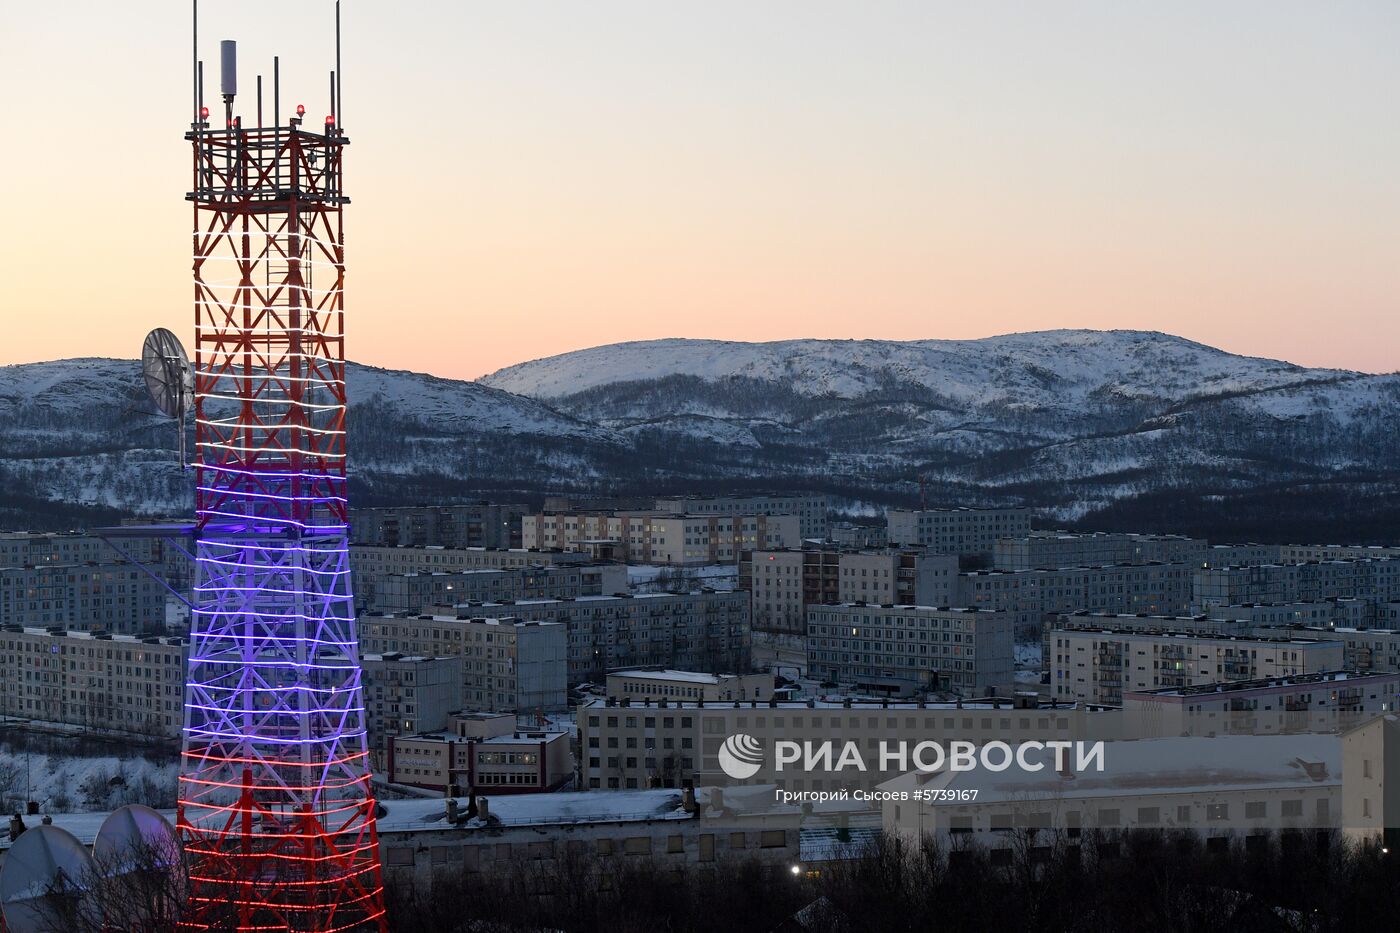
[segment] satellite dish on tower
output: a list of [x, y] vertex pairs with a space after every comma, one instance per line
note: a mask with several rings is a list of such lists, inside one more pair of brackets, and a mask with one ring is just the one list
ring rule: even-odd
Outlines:
[[145, 383], [152, 400], [163, 413], [179, 421], [179, 444], [181, 466], [185, 464], [185, 417], [193, 402], [193, 377], [187, 354], [178, 338], [168, 329], [158, 328], [151, 331], [144, 341], [142, 357], [142, 370]]
[[76, 898], [81, 894], [80, 886], [88, 882], [92, 861], [85, 847], [70, 833], [51, 824], [26, 829], [11, 846], [6, 854], [0, 876], [0, 900], [6, 929], [12, 933], [40, 933], [51, 928], [55, 913], [53, 898]]

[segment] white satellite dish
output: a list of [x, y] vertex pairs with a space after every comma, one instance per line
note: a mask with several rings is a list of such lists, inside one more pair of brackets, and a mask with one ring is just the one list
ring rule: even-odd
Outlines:
[[92, 858], [101, 871], [108, 874], [123, 867], [130, 868], [150, 859], [157, 859], [164, 868], [180, 859], [178, 840], [173, 827], [159, 812], [145, 805], [131, 804], [117, 809], [106, 818], [96, 837], [92, 851]]
[[174, 828], [161, 814], [147, 806], [133, 804], [119, 808], [107, 817], [97, 835], [92, 850], [93, 870], [102, 880], [98, 890], [92, 892], [88, 912], [111, 918], [119, 915], [125, 923], [139, 924], [142, 929], [172, 929], [186, 892], [182, 851]]
[[70, 833], [51, 824], [26, 829], [9, 848], [0, 871], [0, 908], [3, 912], [7, 933], [40, 933], [51, 928], [56, 918], [52, 897], [76, 897], [89, 876], [92, 861], [85, 847]]
[[185, 420], [187, 412], [193, 407], [193, 377], [187, 353], [178, 338], [167, 328], [155, 328], [145, 338], [142, 355], [142, 370], [145, 383], [152, 400], [163, 413], [178, 420], [180, 456], [182, 467], [185, 462]]

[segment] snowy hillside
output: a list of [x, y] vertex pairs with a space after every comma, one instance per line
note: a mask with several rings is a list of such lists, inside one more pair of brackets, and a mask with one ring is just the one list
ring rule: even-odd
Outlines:
[[1307, 369], [1283, 362], [1238, 356], [1177, 337], [1153, 332], [1062, 330], [967, 340], [884, 341], [795, 340], [763, 343], [676, 339], [623, 343], [577, 351], [509, 367], [481, 379], [484, 384], [538, 399], [561, 399], [617, 383], [689, 376], [710, 382], [739, 379], [781, 383], [802, 396], [853, 399], [887, 389], [891, 384], [919, 386], [957, 406], [1076, 405], [1104, 394], [1129, 399], [1183, 398], [1293, 384], [1300, 381], [1354, 376], [1341, 371]]
[[[352, 496], [361, 503], [414, 502], [477, 495], [516, 498], [551, 492], [711, 491], [746, 486], [821, 488], [875, 505], [912, 503], [922, 476], [931, 501], [942, 503], [1030, 502], [1066, 520], [1165, 491], [1191, 490], [1202, 501], [1259, 490], [1346, 483], [1354, 496], [1400, 487], [1399, 375], [1375, 376], [1238, 356], [1168, 335], [1140, 332], [1057, 331], [966, 341], [789, 341], [769, 344], [668, 340], [599, 347], [511, 367], [475, 383], [353, 365], [349, 369]], [[0, 368], [0, 514], [34, 514], [33, 501], [90, 503], [143, 512], [188, 512], [190, 481], [174, 464], [174, 427], [151, 412], [134, 361], [83, 359]]]

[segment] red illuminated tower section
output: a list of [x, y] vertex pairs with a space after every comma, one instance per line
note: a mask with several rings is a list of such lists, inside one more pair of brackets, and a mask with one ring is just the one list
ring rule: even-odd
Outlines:
[[254, 126], [235, 116], [234, 44], [222, 44], [222, 113], [211, 123], [202, 102], [202, 67], [196, 66], [196, 117], [186, 138], [192, 144], [193, 270], [195, 316], [195, 366], [197, 562], [178, 821], [190, 865], [190, 901], [184, 929], [211, 931], [376, 931], [385, 928], [374, 803], [369, 781], [364, 710], [347, 554], [344, 325], [343, 151], [348, 141], [334, 115], [303, 127], [302, 112], [282, 122], [277, 102], [264, 125], [260, 79]]

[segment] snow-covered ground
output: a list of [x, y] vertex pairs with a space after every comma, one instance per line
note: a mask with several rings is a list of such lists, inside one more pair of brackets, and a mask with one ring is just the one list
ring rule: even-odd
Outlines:
[[108, 742], [96, 743], [79, 738], [52, 736], [33, 737], [14, 741], [8, 735], [0, 741], [0, 798], [7, 813], [21, 811], [26, 800], [36, 800], [42, 812], [108, 811], [129, 803], [141, 803], [159, 808], [174, 807], [179, 765], [176, 755]]

